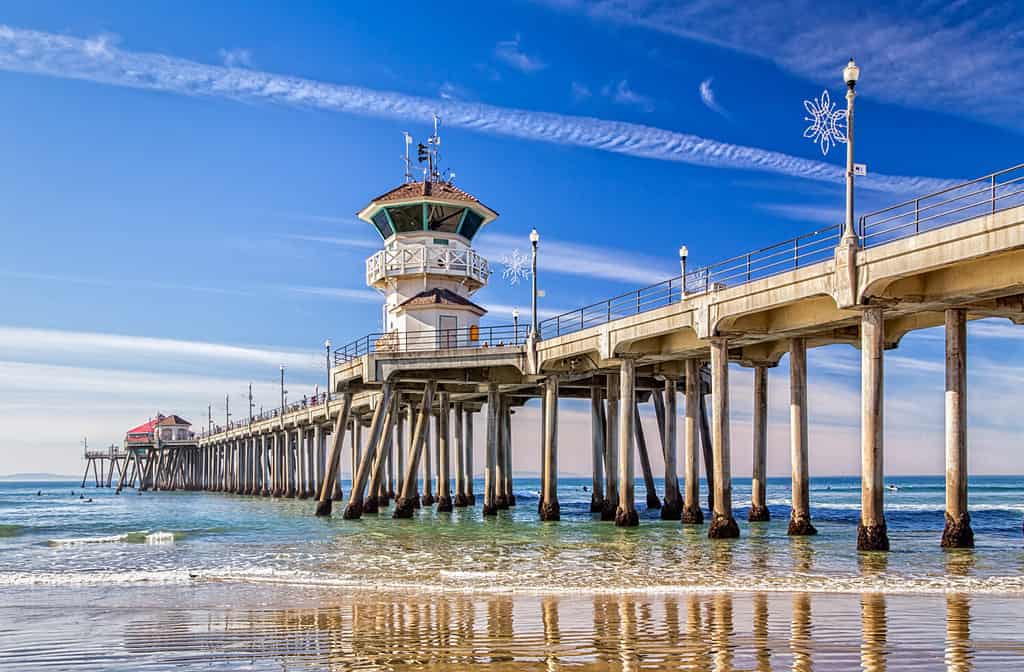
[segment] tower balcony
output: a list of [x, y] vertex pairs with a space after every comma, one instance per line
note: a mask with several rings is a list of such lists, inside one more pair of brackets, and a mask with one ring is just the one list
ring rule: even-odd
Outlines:
[[368, 258], [366, 262], [366, 281], [369, 286], [379, 286], [385, 283], [388, 279], [422, 275], [442, 276], [464, 282], [470, 290], [474, 291], [487, 284], [491, 273], [487, 259], [470, 248], [451, 244], [423, 243], [425, 244], [397, 244], [380, 251]]

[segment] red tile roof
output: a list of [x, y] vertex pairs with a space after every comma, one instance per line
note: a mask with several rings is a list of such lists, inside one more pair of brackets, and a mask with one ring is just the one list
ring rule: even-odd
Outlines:
[[425, 181], [423, 182], [410, 182], [399, 186], [373, 199], [372, 202], [388, 202], [413, 199], [427, 198], [483, 205], [476, 197], [450, 183]]
[[485, 309], [450, 290], [442, 288], [433, 288], [419, 293], [399, 304], [400, 307], [438, 305], [448, 305], [463, 306], [475, 309], [482, 313], [486, 313]]
[[182, 425], [191, 426], [191, 423], [186, 420], [175, 414], [170, 415], [172, 416], [167, 416], [160, 420], [157, 424], [162, 426], [173, 425]]

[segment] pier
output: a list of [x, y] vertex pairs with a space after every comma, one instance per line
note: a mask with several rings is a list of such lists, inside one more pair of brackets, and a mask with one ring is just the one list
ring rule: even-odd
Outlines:
[[[473, 427], [483, 425], [486, 438], [483, 516], [513, 505], [511, 412], [534, 398], [541, 401], [540, 432], [529, 448], [543, 451], [540, 519], [558, 521], [559, 401], [566, 398], [589, 399], [592, 417], [593, 512], [621, 527], [639, 524], [634, 494], [637, 463], [647, 491], [645, 505], [687, 525], [705, 525], [710, 538], [734, 538], [742, 532], [732, 510], [729, 363], [754, 368], [754, 485], [750, 521], [768, 519], [764, 485], [767, 444], [767, 371], [789, 353], [792, 486], [791, 536], [815, 534], [808, 492], [809, 462], [806, 349], [844, 343], [861, 350], [862, 503], [857, 545], [860, 550], [889, 550], [884, 505], [884, 355], [913, 330], [944, 326], [947, 335], [945, 396], [946, 526], [940, 544], [951, 547], [973, 546], [967, 497], [966, 321], [997, 316], [1024, 324], [1024, 164], [861, 216], [856, 226], [837, 224], [700, 268], [686, 269], [686, 248], [680, 249], [680, 275], [525, 327], [479, 325], [485, 309], [468, 298], [490, 278], [488, 262], [470, 247], [477, 230], [497, 219], [497, 213], [433, 172], [374, 199], [358, 216], [378, 230], [386, 248], [367, 259], [367, 283], [383, 292], [387, 314], [385, 328], [332, 351], [328, 394], [200, 434], [174, 467], [178, 487], [251, 495], [316, 499], [316, 515], [331, 515], [337, 501], [346, 520], [390, 509], [394, 518], [409, 518], [416, 507], [437, 505], [439, 511], [473, 505]], [[657, 493], [648, 455], [660, 449], [667, 467], [665, 492]], [[708, 519], [698, 500], [698, 466], [704, 460], [709, 482]], [[341, 492], [339, 472], [346, 446], [354, 467], [351, 491]], [[657, 415], [658, 437], [646, 437], [638, 417], [647, 404]], [[682, 437], [682, 481], [676, 472], [679, 433]], [[683, 424], [676, 427], [681, 395]]]

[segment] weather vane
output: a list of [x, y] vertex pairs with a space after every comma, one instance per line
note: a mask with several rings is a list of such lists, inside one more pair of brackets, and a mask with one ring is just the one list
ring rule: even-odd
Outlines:
[[514, 286], [524, 279], [530, 276], [531, 272], [529, 263], [530, 259], [517, 248], [510, 253], [504, 256], [501, 262], [504, 267], [502, 277]]
[[812, 123], [804, 130], [803, 137], [811, 139], [819, 145], [823, 155], [827, 155], [828, 151], [838, 143], [845, 143], [847, 132], [847, 115], [845, 110], [841, 109], [837, 110], [836, 105], [831, 99], [828, 91], [824, 90], [819, 98], [804, 101], [804, 107], [810, 116], [806, 116], [804, 120]]

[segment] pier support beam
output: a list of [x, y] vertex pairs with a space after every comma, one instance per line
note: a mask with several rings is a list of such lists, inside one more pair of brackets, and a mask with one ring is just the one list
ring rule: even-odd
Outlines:
[[504, 469], [503, 473], [504, 489], [507, 506], [511, 507], [516, 505], [516, 498], [514, 492], [514, 484], [512, 468], [512, 443], [511, 420], [512, 411], [510, 402], [503, 405], [502, 425], [504, 448]]
[[507, 435], [505, 429], [505, 416], [508, 410], [508, 399], [504, 396], [500, 396], [499, 400], [497, 421], [498, 425], [495, 471], [495, 486], [496, 490], [495, 505], [499, 510], [509, 509], [509, 505], [507, 485]]
[[453, 409], [453, 422], [452, 433], [454, 440], [455, 467], [455, 491], [453, 503], [456, 508], [467, 506], [465, 476], [463, 418], [463, 403], [455, 403]]
[[297, 499], [306, 499], [308, 496], [308, 488], [310, 469], [310, 462], [308, 452], [306, 430], [302, 427], [298, 427], [296, 431], [296, 444], [298, 485], [296, 495]]
[[766, 466], [767, 444], [767, 366], [758, 364], [754, 368], [753, 431], [752, 488], [751, 506], [748, 516], [748, 522], [765, 522], [770, 520], [770, 513], [766, 504]]
[[615, 525], [619, 527], [630, 527], [637, 526], [639, 522], [634, 502], [634, 421], [636, 416], [635, 407], [635, 359], [627, 356], [622, 359], [619, 377], [619, 406], [618, 475], [619, 479], [618, 504], [615, 517]]
[[684, 524], [702, 524], [704, 520], [699, 498], [699, 467], [698, 444], [700, 417], [700, 380], [698, 360], [689, 359], [685, 361], [684, 458], [684, 483], [683, 508], [680, 521]]
[[331, 437], [324, 477], [320, 490], [316, 511], [316, 516], [331, 516], [333, 497], [339, 475], [339, 471], [342, 447], [346, 430], [348, 425], [352, 402], [352, 393], [347, 391], [343, 394], [342, 407], [337, 416]]
[[363, 495], [382, 437], [385, 421], [385, 416], [390, 416], [390, 407], [392, 388], [391, 382], [385, 382], [382, 388], [382, 394], [378, 404], [374, 411], [369, 434], [368, 441], [359, 464], [358, 470], [354, 477], [349, 500], [343, 515], [345, 519], [357, 519], [361, 517], [363, 510]]
[[[497, 514], [496, 496], [497, 496], [496, 478], [497, 446], [499, 429], [498, 424], [498, 409], [500, 402], [499, 387], [493, 383], [488, 386], [487, 407], [487, 422], [486, 455], [483, 512], [483, 516], [493, 516]], [[542, 487], [541, 501], [543, 502], [543, 485]]]
[[718, 539], [739, 537], [739, 529], [732, 512], [730, 427], [728, 375], [728, 340], [724, 337], [713, 337], [711, 341], [712, 395], [712, 446], [714, 477], [714, 501], [712, 521], [708, 531], [709, 538]]
[[425, 426], [425, 448], [422, 455], [423, 471], [423, 493], [420, 500], [422, 506], [432, 506], [435, 502], [433, 491], [432, 457], [435, 451], [432, 445], [430, 427], [430, 421], [432, 414], [432, 410], [428, 410], [427, 415], [427, 422]]
[[642, 473], [645, 482], [646, 498], [646, 507], [651, 510], [657, 510], [661, 508], [661, 501], [657, 494], [656, 487], [651, 466], [645, 434], [641, 420], [639, 401], [634, 403], [634, 433], [637, 451], [641, 463]]
[[394, 442], [396, 475], [395, 492], [394, 496], [396, 503], [404, 488], [406, 456], [405, 429], [406, 407], [401, 392], [397, 391], [394, 394], [396, 400], [397, 410], [395, 421], [395, 444]]
[[967, 507], [967, 458], [966, 329], [966, 309], [954, 308], [945, 310], [946, 357], [945, 396], [945, 524], [940, 546], [950, 548], [974, 548], [974, 536]]
[[396, 503], [393, 514], [393, 519], [412, 518], [417, 500], [417, 475], [419, 468], [419, 462], [424, 451], [424, 447], [436, 383], [431, 381], [425, 385], [422, 397], [420, 411], [416, 417], [413, 433], [410, 444], [405, 474], [403, 480], [403, 490]]
[[540, 521], [556, 521], [560, 519], [560, 507], [557, 496], [558, 412], [559, 379], [557, 374], [552, 374], [547, 378], [544, 388], [544, 403], [545, 407], [544, 430], [544, 478], [542, 484], [542, 504], [540, 514]]
[[791, 496], [792, 504], [791, 515], [788, 527], [788, 534], [792, 536], [805, 536], [818, 534], [811, 522], [809, 504], [808, 424], [807, 403], [807, 383], [806, 340], [801, 337], [791, 339], [790, 350], [790, 373], [791, 465], [792, 489]]
[[450, 435], [449, 426], [450, 410], [448, 392], [442, 391], [439, 394], [439, 409], [437, 417], [436, 430], [438, 445], [438, 493], [437, 508], [438, 512], [450, 512], [454, 509], [451, 494], [450, 461]]
[[600, 386], [594, 385], [591, 389], [591, 415], [592, 425], [591, 429], [592, 457], [592, 479], [590, 513], [600, 513], [603, 509], [605, 504], [604, 497], [604, 468], [605, 434], [602, 393]]
[[677, 460], [677, 378], [666, 375], [664, 392], [664, 396], [658, 391], [654, 391], [655, 409], [657, 414], [665, 469], [665, 495], [661, 515], [662, 520], [680, 520], [683, 504], [678, 481]]
[[857, 548], [863, 551], [889, 551], [889, 542], [884, 514], [883, 423], [884, 392], [883, 375], [884, 316], [881, 307], [869, 307], [862, 310], [861, 325], [862, 382], [861, 452], [862, 510], [858, 531]]
[[465, 477], [466, 506], [475, 506], [476, 501], [474, 491], [473, 442], [473, 410], [465, 409], [464, 427], [464, 451]]
[[618, 374], [608, 374], [606, 378], [606, 398], [605, 455], [605, 501], [601, 516], [601, 521], [613, 521], [618, 507], [619, 499], [619, 484], [618, 480], [619, 458], [619, 440], [620, 384]]

